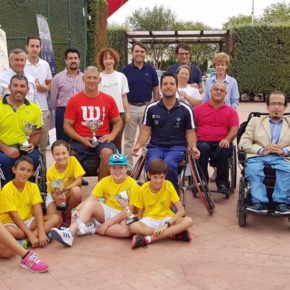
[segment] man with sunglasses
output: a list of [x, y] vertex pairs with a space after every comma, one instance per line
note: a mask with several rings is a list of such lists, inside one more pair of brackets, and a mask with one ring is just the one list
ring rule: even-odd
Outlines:
[[178, 62], [168, 67], [167, 71], [171, 73], [176, 73], [180, 65], [187, 65], [189, 66], [191, 71], [190, 73], [190, 77], [188, 81], [188, 83], [197, 88], [201, 94], [204, 92], [204, 87], [202, 81], [202, 74], [199, 67], [190, 62], [190, 46], [185, 43], [180, 43], [176, 46], [176, 50], [177, 60]]
[[287, 96], [282, 92], [278, 91], [274, 91], [266, 100], [267, 107], [269, 115], [251, 118], [239, 143], [239, 148], [244, 150], [247, 154], [245, 170], [245, 177], [250, 183], [252, 199], [252, 205], [248, 206], [247, 209], [254, 212], [268, 212], [268, 204], [269, 202], [265, 186], [263, 182], [265, 177], [264, 170], [265, 165], [270, 165], [276, 172], [276, 180], [272, 198], [275, 205], [275, 213], [280, 214], [290, 214], [290, 161], [290, 121], [288, 117], [284, 115], [287, 104]]

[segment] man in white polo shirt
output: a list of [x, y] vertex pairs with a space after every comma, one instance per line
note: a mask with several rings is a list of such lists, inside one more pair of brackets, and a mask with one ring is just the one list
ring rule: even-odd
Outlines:
[[15, 74], [22, 76], [24, 75], [28, 80], [29, 91], [28, 92], [26, 96], [26, 99], [37, 103], [35, 99], [36, 92], [36, 88], [35, 83], [33, 76], [25, 72], [24, 73], [24, 69], [26, 61], [26, 54], [24, 50], [17, 48], [11, 51], [9, 55], [9, 62], [10, 68], [0, 74], [0, 96], [4, 96], [10, 94], [9, 86], [12, 76], [17, 75]]
[[40, 107], [42, 111], [43, 127], [43, 136], [39, 145], [40, 147], [40, 151], [45, 159], [46, 154], [46, 150], [48, 141], [48, 133], [50, 126], [50, 113], [48, 101], [48, 92], [50, 91], [52, 76], [51, 70], [48, 62], [40, 58], [41, 46], [41, 39], [37, 36], [28, 36], [26, 42], [27, 58], [26, 62], [25, 71], [26, 72], [34, 77], [36, 86], [36, 102]]

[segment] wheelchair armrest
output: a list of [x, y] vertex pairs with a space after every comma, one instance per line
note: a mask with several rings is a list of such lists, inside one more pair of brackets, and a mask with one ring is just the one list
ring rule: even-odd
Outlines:
[[238, 158], [239, 162], [243, 165], [245, 162], [247, 153], [246, 155], [246, 153], [243, 149], [239, 149], [238, 152]]

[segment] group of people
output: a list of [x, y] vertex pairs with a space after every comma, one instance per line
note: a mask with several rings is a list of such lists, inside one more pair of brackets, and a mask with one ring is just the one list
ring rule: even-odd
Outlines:
[[[186, 159], [186, 153], [199, 160], [207, 181], [209, 181], [208, 164], [216, 168], [216, 185], [219, 192], [228, 194], [228, 160], [232, 153], [232, 144], [238, 132], [239, 118], [236, 109], [239, 104], [239, 92], [236, 80], [226, 74], [231, 59], [224, 53], [217, 53], [213, 59], [216, 74], [207, 81], [204, 90], [200, 69], [190, 62], [190, 47], [182, 43], [177, 45], [176, 51], [178, 62], [170, 67], [162, 76], [159, 85], [156, 71], [153, 66], [145, 62], [147, 50], [145, 44], [137, 43], [132, 46], [132, 62], [124, 67], [121, 72], [116, 71], [119, 60], [119, 54], [112, 48], [103, 48], [97, 56], [100, 71], [94, 66], [87, 67], [82, 74], [79, 68], [81, 52], [71, 47], [65, 51], [65, 69], [52, 78], [48, 64], [40, 58], [41, 40], [37, 37], [27, 37], [27, 54], [21, 49], [14, 49], [9, 55], [10, 69], [0, 74], [0, 93], [3, 97], [0, 102], [0, 163], [3, 174], [1, 182], [3, 186], [0, 195], [0, 256], [6, 257], [16, 254], [21, 256], [21, 265], [35, 272], [47, 272], [48, 266], [34, 252], [23, 250], [21, 246], [27, 242], [33, 247], [45, 247], [51, 238], [71, 247], [75, 237], [80, 235], [95, 234], [124, 238], [132, 236], [132, 248], [148, 245], [152, 242], [169, 237], [176, 240], [191, 241], [191, 235], [188, 229], [192, 226], [192, 219], [186, 216], [179, 199], [177, 168], [180, 161]], [[289, 196], [290, 180], [285, 159], [290, 153], [289, 138], [285, 137], [283, 130], [289, 130], [288, 119], [282, 117], [288, 100], [282, 92], [273, 92], [267, 102], [270, 116], [261, 122], [251, 120], [239, 144], [252, 157], [246, 163], [245, 173], [254, 189], [251, 210], [265, 210], [267, 199], [262, 183], [264, 178], [261, 168], [270, 162], [283, 178], [275, 187], [273, 199], [277, 204], [277, 211], [289, 214]], [[42, 201], [38, 187], [29, 180], [38, 165], [40, 154], [45, 158], [50, 115], [50, 106], [55, 115], [57, 140], [50, 146], [55, 163], [47, 171], [47, 197], [45, 201], [47, 213], [43, 216], [41, 205]], [[80, 164], [91, 152], [99, 157], [98, 182], [89, 198], [82, 201], [81, 186], [85, 172]], [[146, 146], [147, 150], [146, 170], [149, 180], [140, 187], [128, 174], [133, 167], [133, 157]], [[34, 124], [29, 133], [24, 127]], [[76, 151], [76, 157], [70, 155], [70, 150]], [[139, 126], [139, 135], [135, 144], [136, 133]], [[264, 125], [266, 132], [260, 130]]]

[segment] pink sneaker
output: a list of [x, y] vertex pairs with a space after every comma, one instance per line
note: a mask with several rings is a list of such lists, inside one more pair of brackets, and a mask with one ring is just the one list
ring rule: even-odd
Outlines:
[[46, 272], [48, 269], [48, 265], [42, 261], [38, 258], [37, 254], [31, 251], [30, 250], [26, 257], [21, 260], [20, 265], [20, 266], [29, 270], [32, 272], [41, 272], [39, 273]]

